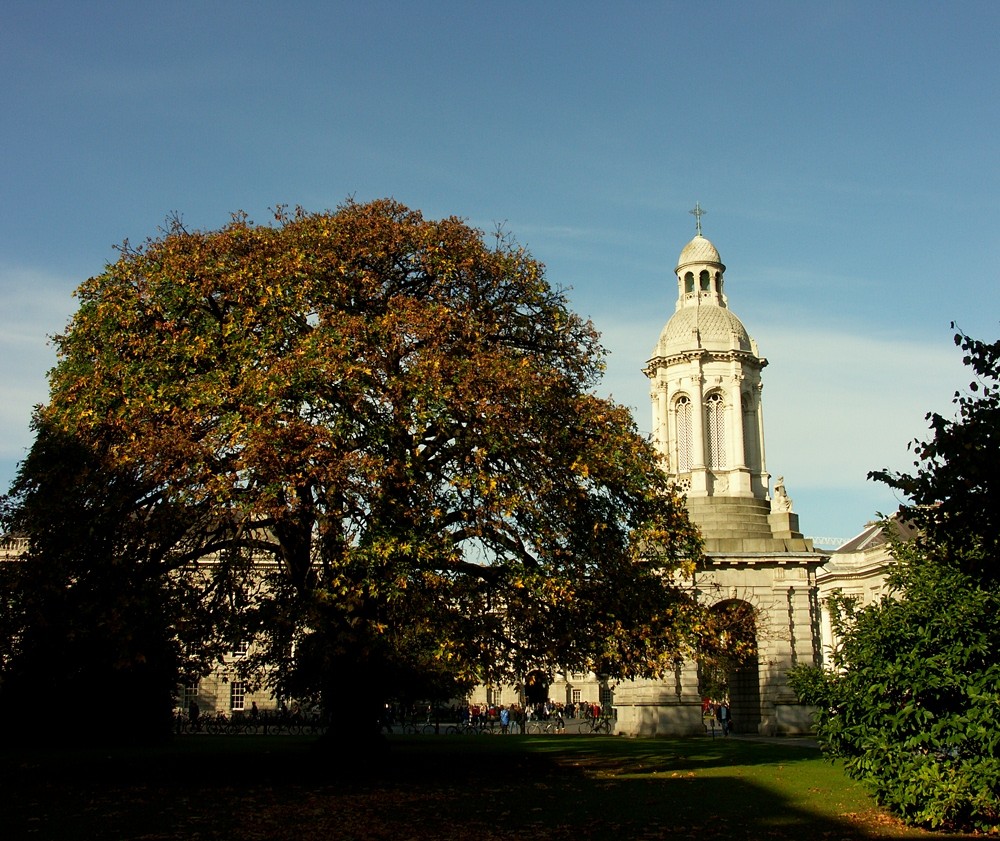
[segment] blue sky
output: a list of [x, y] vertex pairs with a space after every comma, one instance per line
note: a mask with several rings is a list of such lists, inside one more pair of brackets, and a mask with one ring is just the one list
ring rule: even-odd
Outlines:
[[969, 381], [948, 323], [980, 339], [997, 339], [1000, 266], [1000, 71], [995, 57], [1000, 5], [993, 2], [504, 2], [49, 2], [7, 0], [0, 11], [0, 295], [0, 491], [31, 443], [30, 407], [46, 399], [45, 373], [56, 360], [45, 337], [62, 329], [74, 309], [73, 288], [115, 258], [113, 244], [154, 234], [170, 212], [179, 212], [189, 227], [218, 228], [238, 209], [264, 224], [277, 203], [327, 210], [345, 199], [392, 196], [433, 218], [458, 214], [488, 232], [500, 222], [546, 266], [550, 282], [569, 288], [574, 308], [595, 320], [610, 354], [603, 391], [635, 409], [640, 428], [650, 428], [644, 364], [673, 308], [675, 258], [694, 233], [693, 203], [708, 209], [702, 225], [725, 261], [728, 301], [766, 355], [764, 410], [768, 470], [783, 477], [807, 535], [849, 537], [897, 503], [888, 489], [865, 480], [870, 469], [909, 467], [908, 441], [925, 437], [927, 410], [951, 413], [951, 395]]

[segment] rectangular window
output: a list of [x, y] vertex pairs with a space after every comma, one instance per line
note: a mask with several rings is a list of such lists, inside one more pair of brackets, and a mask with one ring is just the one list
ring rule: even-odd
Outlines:
[[241, 711], [245, 709], [245, 683], [242, 681], [235, 681], [230, 684], [230, 709], [233, 711]]
[[184, 686], [181, 702], [181, 709], [188, 710], [192, 702], [197, 702], [199, 685], [196, 681], [194, 684]]
[[238, 642], [233, 651], [234, 657], [242, 657], [247, 654], [249, 645], [247, 641], [242, 640]]
[[572, 689], [572, 704], [579, 704], [581, 701], [581, 689]]

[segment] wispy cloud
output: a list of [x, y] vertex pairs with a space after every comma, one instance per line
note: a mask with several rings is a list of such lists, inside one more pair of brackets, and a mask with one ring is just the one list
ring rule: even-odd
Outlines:
[[[0, 264], [0, 293], [5, 304], [0, 319], [0, 459], [21, 458], [30, 443], [29, 423], [33, 406], [46, 400], [47, 394], [46, 373], [55, 363], [55, 354], [48, 338], [63, 330], [76, 306], [76, 301], [68, 291], [75, 284], [65, 278], [32, 268]], [[7, 477], [0, 476], [1, 486]]]

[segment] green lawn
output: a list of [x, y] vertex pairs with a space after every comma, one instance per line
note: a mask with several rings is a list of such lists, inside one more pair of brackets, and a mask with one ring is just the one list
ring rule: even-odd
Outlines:
[[664, 838], [721, 839], [852, 839], [898, 837], [953, 838], [905, 829], [879, 812], [864, 792], [814, 750], [791, 743], [714, 739], [634, 739], [575, 736], [391, 736], [381, 749], [353, 758], [297, 737], [191, 737], [155, 749], [0, 752], [0, 837], [51, 839], [298, 839], [380, 839], [402, 841], [410, 839], [624, 841]]

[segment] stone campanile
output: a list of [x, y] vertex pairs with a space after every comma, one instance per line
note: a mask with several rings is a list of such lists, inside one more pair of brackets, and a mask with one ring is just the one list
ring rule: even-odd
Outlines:
[[701, 208], [696, 204], [697, 234], [682, 250], [675, 269], [677, 292], [676, 304], [643, 371], [650, 382], [654, 441], [664, 470], [685, 497], [690, 519], [698, 526], [705, 541], [705, 557], [690, 579], [691, 592], [713, 610], [737, 613], [752, 619], [740, 629], [741, 642], [756, 652], [745, 661], [724, 667], [681, 660], [667, 679], [637, 679], [618, 683], [613, 692], [619, 732], [635, 735], [704, 734], [703, 700], [728, 700], [736, 733], [767, 735], [805, 733], [811, 729], [810, 709], [799, 705], [785, 678], [789, 667], [821, 661], [816, 572], [828, 557], [804, 537], [780, 476], [771, 492], [765, 457], [761, 374], [767, 363], [738, 317], [729, 308], [725, 288], [725, 267], [715, 246], [701, 234]]
[[780, 483], [772, 500], [765, 458], [761, 370], [768, 364], [739, 318], [729, 309], [725, 288], [725, 267], [715, 246], [701, 234], [701, 207], [696, 205], [697, 235], [682, 249], [675, 269], [677, 293], [674, 313], [666, 323], [644, 371], [650, 382], [653, 438], [664, 469], [686, 496], [692, 519], [701, 527], [710, 551], [760, 551], [774, 548], [759, 543], [770, 539], [801, 540], [797, 519]]

